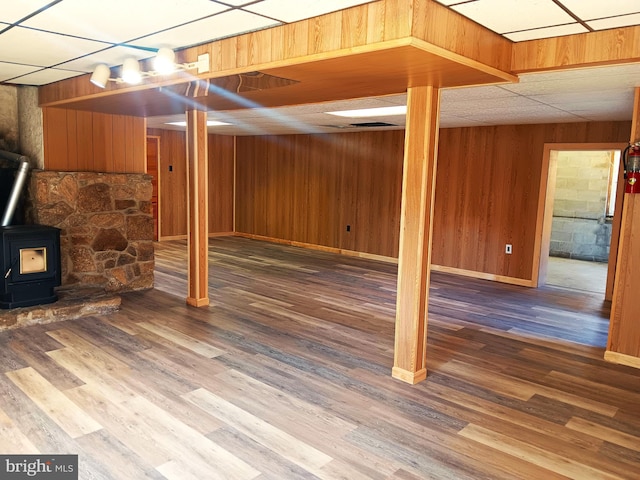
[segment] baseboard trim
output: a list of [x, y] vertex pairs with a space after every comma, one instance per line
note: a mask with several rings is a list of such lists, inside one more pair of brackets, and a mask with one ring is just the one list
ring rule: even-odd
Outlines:
[[426, 379], [427, 374], [427, 370], [424, 368], [415, 372], [410, 371], [394, 366], [392, 370], [392, 377], [398, 380], [414, 385]]
[[633, 356], [607, 350], [604, 354], [604, 359], [609, 362], [627, 366], [640, 369], [640, 358]]
[[235, 232], [235, 236], [286, 245], [333, 253], [356, 257], [384, 262], [397, 264], [398, 260], [397, 258], [343, 249], [301, 242], [270, 237], [240, 232]]
[[439, 272], [446, 273], [481, 279], [528, 287], [534, 287], [536, 286], [532, 280], [530, 280], [487, 273], [467, 270], [444, 266], [436, 265], [431, 265], [431, 270]]

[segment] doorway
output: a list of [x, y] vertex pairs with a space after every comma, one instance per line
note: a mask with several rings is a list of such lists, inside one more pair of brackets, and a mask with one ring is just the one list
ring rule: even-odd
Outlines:
[[545, 161], [548, 166], [543, 234], [538, 281], [538, 286], [547, 285], [592, 293], [611, 300], [619, 233], [623, 195], [616, 195], [623, 181], [620, 163], [621, 151], [625, 148], [625, 144], [551, 144], [545, 146]]
[[158, 187], [159, 183], [159, 178], [160, 136], [148, 136], [146, 148], [147, 154], [146, 169], [146, 173], [152, 177], [152, 188], [151, 206], [154, 223], [154, 241], [158, 241], [159, 235], [159, 191]]

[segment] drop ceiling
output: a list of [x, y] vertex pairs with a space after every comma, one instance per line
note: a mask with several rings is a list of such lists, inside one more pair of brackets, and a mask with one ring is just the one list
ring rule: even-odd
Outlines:
[[[97, 64], [120, 65], [126, 57], [149, 58], [160, 47], [180, 48], [300, 20], [370, 2], [353, 0], [110, 0], [22, 0], [4, 3], [0, 12], [0, 82], [15, 85], [42, 85], [91, 72]], [[635, 64], [538, 74], [521, 75], [519, 83], [442, 90], [441, 127], [631, 119], [634, 87], [640, 85], [640, 63]], [[514, 42], [640, 24], [640, 0], [476, 0], [466, 1], [436, 0]], [[358, 130], [350, 124], [363, 120], [330, 116], [323, 112], [330, 111], [405, 104], [405, 95], [396, 95], [292, 107], [211, 112], [208, 117], [233, 124], [210, 128], [214, 132], [237, 135], [277, 133], [299, 133]], [[368, 119], [394, 124], [398, 128], [404, 128], [403, 115]], [[172, 128], [163, 123], [177, 118], [149, 117], [148, 123], [150, 127]]]

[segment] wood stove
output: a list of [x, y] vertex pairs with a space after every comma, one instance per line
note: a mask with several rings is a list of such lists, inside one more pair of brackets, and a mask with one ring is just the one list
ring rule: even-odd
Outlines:
[[0, 270], [2, 277], [0, 284], [0, 308], [6, 309], [52, 303], [58, 299], [53, 288], [61, 285], [60, 236], [60, 230], [54, 227], [39, 225], [0, 226]]

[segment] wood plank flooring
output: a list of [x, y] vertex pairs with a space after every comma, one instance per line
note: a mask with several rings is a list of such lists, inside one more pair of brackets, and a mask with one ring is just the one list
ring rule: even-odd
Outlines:
[[210, 307], [197, 309], [186, 306], [186, 243], [177, 241], [157, 243], [156, 289], [122, 295], [122, 310], [111, 314], [17, 329], [0, 333], [0, 453], [78, 453], [81, 479], [561, 479], [637, 479], [640, 471], [640, 371], [602, 361], [607, 329], [608, 306], [596, 297], [554, 288], [530, 289], [442, 274], [432, 274], [427, 381], [413, 387], [392, 379], [396, 265], [226, 236], [210, 241]]

